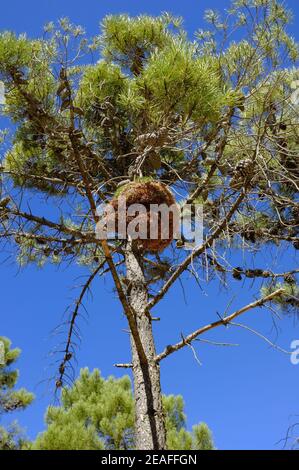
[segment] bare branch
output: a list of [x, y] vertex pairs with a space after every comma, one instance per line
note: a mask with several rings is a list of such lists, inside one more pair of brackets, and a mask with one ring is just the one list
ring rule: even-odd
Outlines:
[[222, 325], [226, 326], [235, 318], [248, 311], [254, 308], [259, 307], [272, 300], [276, 297], [282, 295], [285, 289], [281, 288], [272, 293], [249, 304], [222, 319], [212, 323], [200, 328], [187, 336], [181, 341], [171, 346], [167, 346], [163, 352], [156, 356], [156, 361], [159, 362], [171, 354], [181, 349], [185, 346], [188, 345], [200, 335], [210, 330]]
[[293, 353], [291, 352], [286, 350], [277, 345], [271, 341], [265, 336], [259, 332], [251, 328], [246, 325], [238, 323], [232, 322], [230, 322], [231, 327], [232, 326], [236, 326], [247, 330], [259, 337], [269, 344], [272, 347], [277, 350], [286, 354], [290, 355]]
[[184, 271], [191, 262], [197, 257], [202, 254], [205, 250], [211, 246], [213, 242], [225, 227], [237, 209], [240, 205], [244, 198], [247, 190], [243, 188], [227, 215], [221, 222], [218, 226], [206, 241], [198, 248], [193, 251], [179, 266], [164, 285], [157, 295], [149, 302], [148, 307], [148, 311], [152, 308], [161, 300], [172, 285]]
[[115, 366], [113, 367], [122, 368], [131, 368], [134, 366], [130, 363], [117, 363], [113, 365]]
[[59, 372], [60, 374], [59, 378], [56, 382], [56, 386], [62, 386], [63, 382], [63, 379], [65, 372], [66, 365], [70, 360], [72, 356], [70, 349], [72, 342], [72, 338], [74, 331], [75, 327], [75, 323], [79, 312], [79, 309], [82, 304], [83, 299], [91, 284], [94, 279], [102, 267], [104, 263], [101, 263], [93, 272], [89, 277], [87, 281], [84, 285], [80, 294], [76, 302], [76, 306], [71, 316], [69, 324], [69, 328], [67, 340], [66, 345], [64, 352], [64, 357], [59, 367]]

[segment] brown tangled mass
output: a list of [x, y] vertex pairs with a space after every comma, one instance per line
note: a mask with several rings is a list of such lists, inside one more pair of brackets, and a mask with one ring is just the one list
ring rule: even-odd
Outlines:
[[[131, 221], [132, 222], [137, 216], [128, 215], [128, 208], [133, 204], [140, 204], [144, 206], [146, 210], [146, 214], [137, 214], [138, 220], [140, 224], [145, 223], [146, 217], [147, 239], [138, 238], [134, 242], [140, 250], [152, 252], [160, 252], [166, 248], [171, 242], [173, 238], [174, 216], [172, 211], [169, 212], [168, 224], [161, 222], [161, 213], [159, 212], [155, 218], [150, 210], [151, 203], [159, 205], [164, 204], [169, 207], [175, 204], [175, 200], [169, 189], [163, 183], [151, 181], [148, 182], [132, 182], [124, 186], [120, 193], [111, 200], [110, 204], [113, 208], [115, 212], [115, 231], [118, 232], [118, 211], [120, 198], [125, 198], [126, 202], [125, 206], [126, 212], [126, 230]], [[156, 228], [157, 238], [151, 238], [150, 229], [151, 226], [159, 225]], [[108, 220], [110, 216], [106, 218]]]

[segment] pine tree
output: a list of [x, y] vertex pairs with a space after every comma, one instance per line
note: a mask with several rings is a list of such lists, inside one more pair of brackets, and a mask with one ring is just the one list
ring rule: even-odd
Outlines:
[[[0, 414], [7, 413], [25, 408], [32, 402], [34, 398], [33, 394], [22, 388], [18, 390], [14, 390], [16, 384], [19, 376], [18, 370], [13, 370], [12, 367], [17, 360], [20, 354], [20, 350], [16, 348], [11, 350], [11, 341], [4, 337], [0, 337]], [[16, 423], [13, 423], [9, 429], [6, 429], [0, 426], [0, 450], [7, 450], [20, 449], [26, 445], [26, 440], [23, 436], [22, 432]]]
[[[102, 378], [98, 369], [91, 372], [87, 369], [82, 369], [79, 377], [71, 387], [67, 387], [62, 390], [61, 406], [49, 407], [46, 414], [47, 429], [38, 436], [31, 448], [39, 450], [97, 450], [101, 449], [118, 450], [127, 450], [135, 448], [134, 437], [134, 402], [130, 379], [127, 375], [117, 379], [111, 376], [107, 379]], [[163, 405], [166, 417], [167, 439], [167, 448], [175, 450], [189, 450], [193, 449], [204, 450], [213, 450], [214, 446], [211, 433], [206, 424], [202, 423], [193, 427], [192, 433], [186, 430], [186, 418], [184, 412], [184, 403], [181, 396], [163, 396]]]
[[[0, 35], [0, 79], [4, 82], [6, 103], [2, 111], [15, 124], [12, 137], [3, 132], [2, 139], [6, 151], [2, 164], [1, 239], [17, 244], [19, 263], [36, 262], [40, 267], [49, 260], [55, 263], [76, 261], [88, 266], [91, 273], [79, 296], [69, 321], [69, 329], [56, 383], [61, 388], [70, 369], [79, 309], [95, 278], [110, 273], [131, 333], [132, 362], [119, 366], [132, 367], [134, 382], [136, 449], [165, 449], [166, 431], [160, 383], [160, 362], [183, 347], [190, 346], [201, 335], [219, 326], [238, 325], [233, 320], [245, 312], [272, 302], [287, 312], [298, 310], [297, 270], [290, 255], [286, 261], [286, 270], [277, 272], [268, 265], [255, 267], [251, 254], [263, 253], [268, 260], [272, 249], [290, 253], [298, 249], [298, 83], [298, 69], [292, 66], [298, 60], [298, 46], [286, 31], [291, 15], [278, 0], [235, 0], [224, 16], [209, 10], [205, 16], [211, 27], [197, 33], [194, 41], [188, 39], [180, 20], [168, 14], [156, 18], [145, 16], [133, 18], [123, 15], [106, 17], [102, 23], [100, 36], [87, 40], [81, 27], [74, 26], [66, 19], [46, 26], [43, 38], [33, 40], [6, 31]], [[204, 205], [204, 241], [189, 252], [181, 249], [184, 241], [172, 242], [171, 249], [159, 240], [104, 240], [96, 236], [94, 227], [102, 222], [96, 206], [104, 202], [117, 208], [120, 193], [132, 202], [166, 202], [168, 206], [177, 194], [182, 194], [181, 207], [200, 202]], [[210, 322], [157, 353], [153, 335], [151, 310], [164, 298], [177, 280], [183, 281], [187, 270], [200, 283], [218, 282], [229, 288], [233, 282], [242, 280], [246, 289], [255, 281], [256, 290], [264, 289], [258, 299], [230, 314], [212, 315]], [[51, 209], [52, 219], [28, 207], [34, 194], [43, 195]], [[236, 254], [242, 254], [242, 267], [235, 264]], [[90, 65], [90, 51], [97, 60]]]

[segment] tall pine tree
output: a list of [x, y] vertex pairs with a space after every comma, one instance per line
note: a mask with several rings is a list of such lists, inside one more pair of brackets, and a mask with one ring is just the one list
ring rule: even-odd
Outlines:
[[[212, 11], [206, 13], [209, 29], [197, 32], [195, 40], [189, 40], [179, 20], [166, 14], [158, 18], [148, 17], [109, 16], [101, 23], [101, 35], [87, 40], [81, 27], [74, 26], [66, 19], [61, 20], [57, 28], [52, 24], [46, 25], [44, 38], [32, 40], [6, 31], [0, 35], [0, 76], [6, 91], [3, 113], [13, 121], [15, 131], [11, 137], [4, 132], [2, 137], [5, 153], [2, 164], [1, 239], [17, 244], [19, 263], [35, 262], [41, 265], [50, 260], [56, 263], [78, 261], [89, 266], [91, 273], [79, 296], [69, 321], [69, 329], [56, 383], [61, 388], [70, 368], [79, 309], [96, 276], [110, 272], [130, 329], [132, 361], [124, 366], [133, 368], [134, 382], [136, 447], [144, 449], [165, 449], [167, 441], [160, 383], [160, 362], [183, 347], [190, 346], [202, 334], [215, 328], [235, 324], [233, 320], [243, 313], [271, 302], [289, 312], [298, 308], [297, 270], [291, 255], [286, 259], [284, 271], [276, 271], [268, 265], [255, 266], [251, 253], [265, 253], [267, 260], [271, 249], [293, 252], [298, 249], [298, 94], [296, 88], [299, 70], [293, 67], [298, 58], [298, 46], [286, 32], [290, 14], [278, 0], [235, 0], [223, 17]], [[101, 220], [96, 208], [99, 203], [108, 202], [116, 208], [120, 192], [133, 202], [153, 203], [165, 202], [169, 205], [177, 193], [182, 196], [181, 207], [194, 202], [204, 204], [204, 241], [190, 252], [182, 250], [182, 240], [163, 251], [167, 244], [157, 241], [108, 240], [96, 238], [95, 227]], [[157, 354], [153, 335], [151, 310], [163, 299], [166, 306], [168, 290], [179, 280], [184, 280], [186, 271], [199, 283], [217, 282], [230, 288], [233, 282], [243, 280], [246, 289], [255, 281], [255, 294], [263, 287], [260, 298], [231, 313], [215, 316], [212, 303], [209, 322], [184, 337]], [[35, 193], [51, 208], [48, 218], [40, 205], [29, 207]], [[236, 265], [236, 252], [242, 261], [242, 265]]]

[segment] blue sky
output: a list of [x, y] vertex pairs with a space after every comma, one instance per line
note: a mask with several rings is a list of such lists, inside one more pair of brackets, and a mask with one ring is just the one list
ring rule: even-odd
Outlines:
[[[199, 343], [196, 347], [202, 366], [195, 361], [189, 347], [171, 356], [161, 364], [163, 393], [183, 394], [185, 400], [189, 426], [205, 420], [212, 429], [218, 449], [265, 449], [280, 448], [274, 444], [285, 436], [288, 427], [299, 413], [298, 397], [299, 377], [299, 366], [292, 365], [288, 356], [271, 348], [259, 338], [246, 331], [232, 328], [220, 329], [205, 337], [210, 340], [236, 343], [240, 346], [220, 347]], [[14, 416], [27, 430], [31, 438], [43, 429], [43, 418], [46, 407], [53, 399], [52, 383], [48, 381], [53, 372], [51, 351], [66, 337], [52, 334], [53, 329], [61, 323], [64, 310], [75, 298], [86, 271], [77, 266], [65, 267], [46, 266], [42, 271], [32, 265], [21, 271], [11, 257], [0, 268], [0, 334], [7, 336], [22, 350], [19, 366], [21, 374], [19, 383], [35, 393], [37, 398], [29, 409]], [[68, 15], [71, 20], [84, 26], [88, 34], [97, 34], [99, 22], [106, 14], [125, 12], [132, 14], [148, 13], [156, 15], [165, 10], [183, 16], [185, 25], [191, 37], [193, 31], [203, 26], [203, 13], [206, 8], [225, 8], [229, 2], [217, 0], [152, 1], [63, 0], [12, 0], [1, 3], [0, 30], [8, 29], [34, 37], [39, 36], [45, 23]], [[82, 366], [98, 367], [104, 376], [124, 373], [113, 367], [113, 363], [129, 361], [129, 338], [124, 331], [126, 324], [109, 278], [95, 281], [92, 298], [87, 302], [88, 318], [80, 323], [82, 342], [77, 358], [77, 372]], [[155, 327], [158, 352], [167, 344], [178, 340], [181, 332], [186, 333], [216, 318], [216, 311], [223, 312], [228, 301], [234, 296], [231, 310], [246, 304], [259, 291], [255, 285], [232, 281], [232, 292], [226, 292], [213, 284], [202, 292], [191, 279], [184, 279], [185, 297], [178, 282], [155, 312], [162, 320]], [[245, 315], [242, 321], [276, 340], [276, 334], [269, 311], [257, 309]], [[291, 341], [299, 338], [298, 323], [292, 318], [285, 316], [279, 324], [277, 342], [286, 349], [290, 348]], [[269, 267], [275, 257], [275, 269], [280, 273], [293, 254], [281, 251], [278, 257], [273, 249], [254, 261]], [[291, 33], [299, 39], [299, 5], [297, 0], [286, 2], [298, 18], [290, 28]], [[5, 259], [5, 252], [0, 259]]]

